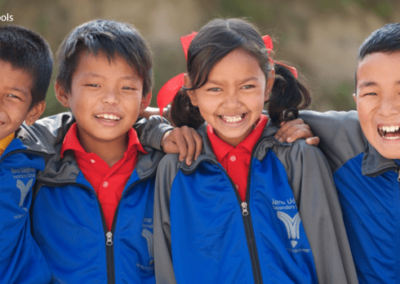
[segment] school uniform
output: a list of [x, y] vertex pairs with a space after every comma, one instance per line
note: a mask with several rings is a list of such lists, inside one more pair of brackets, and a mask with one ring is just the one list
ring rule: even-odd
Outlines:
[[35, 182], [37, 172], [44, 169], [43, 145], [39, 143], [24, 145], [23, 141], [27, 142], [36, 140], [31, 134], [25, 131], [25, 140], [21, 140], [18, 133], [24, 132], [21, 128], [14, 139], [14, 133], [0, 141], [0, 243], [0, 283], [50, 283], [51, 277], [50, 270], [39, 248], [31, 235], [30, 217], [29, 213], [32, 197], [32, 187]]
[[332, 170], [342, 209], [344, 221], [360, 284], [361, 283], [400, 283], [400, 183], [400, 168], [396, 161], [384, 158], [365, 138], [358, 120], [357, 111], [343, 112], [330, 111], [325, 113], [305, 111], [300, 116], [311, 128], [315, 135], [320, 137], [321, 141], [319, 146], [327, 158]]
[[[277, 130], [269, 121], [268, 126], [262, 130], [251, 152], [248, 169], [244, 166], [238, 173], [248, 172], [243, 201], [240, 192], [240, 178], [228, 175], [236, 170], [225, 169], [219, 161], [226, 157], [228, 163], [236, 163], [233, 152], [222, 150], [220, 154], [213, 137], [207, 134], [207, 122], [197, 130], [203, 138], [204, 144], [202, 155], [190, 166], [178, 161], [178, 155], [166, 155], [160, 163], [157, 173], [155, 199], [154, 216], [156, 283], [357, 283], [354, 267], [344, 227], [339, 203], [328, 166], [322, 155], [316, 147], [309, 146], [303, 141], [298, 141], [292, 144], [281, 143], [273, 137]], [[242, 146], [248, 149], [246, 140]]]
[[[126, 155], [121, 167], [117, 168], [117, 172], [126, 167], [136, 152], [137, 161], [130, 175], [125, 172], [121, 175], [128, 179], [122, 190], [116, 194], [121, 194], [120, 199], [116, 204], [115, 216], [109, 216], [112, 226], [108, 229], [99, 194], [88, 179], [97, 178], [96, 173], [80, 169], [76, 157], [84, 158], [91, 154], [78, 152], [83, 149], [76, 146], [76, 132], [64, 140], [65, 134], [74, 121], [71, 113], [64, 113], [41, 120], [28, 130], [36, 136], [28, 145], [46, 141], [46, 146], [40, 152], [49, 154], [46, 158], [46, 162], [37, 174], [31, 208], [32, 234], [51, 272], [52, 283], [155, 283], [153, 253], [153, 201], [155, 168], [163, 155], [161, 151], [141, 146], [136, 139], [130, 140], [128, 151], [134, 150]], [[149, 121], [141, 120], [135, 126], [142, 131], [141, 140], [146, 145], [150, 144], [159, 145], [163, 134], [171, 126], [159, 125], [161, 118], [153, 117]], [[109, 172], [110, 181], [116, 180], [113, 172]], [[151, 129], [159, 129], [155, 133]]]

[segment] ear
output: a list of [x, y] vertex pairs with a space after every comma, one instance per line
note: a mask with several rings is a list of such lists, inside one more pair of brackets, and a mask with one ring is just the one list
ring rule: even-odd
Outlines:
[[32, 125], [43, 113], [45, 109], [46, 103], [45, 105], [45, 101], [41, 101], [31, 108], [31, 110], [29, 110], [27, 115], [25, 119], [25, 123], [28, 125]]
[[357, 104], [357, 94], [355, 93], [353, 93], [353, 98], [356, 104]]
[[264, 97], [264, 101], [268, 101], [274, 84], [275, 78], [275, 69], [273, 68], [269, 71], [268, 78], [266, 84], [265, 94]]
[[[190, 99], [193, 106], [198, 106], [198, 104], [197, 97], [195, 92], [191, 90], [186, 91]], [[185, 73], [184, 76], [184, 86], [187, 88], [191, 88], [192, 86], [191, 81], [187, 73]]]
[[60, 85], [58, 81], [56, 81], [55, 86], [55, 92], [57, 100], [65, 107], [70, 107], [69, 102], [69, 93], [68, 95], [64, 88]]
[[150, 104], [151, 102], [152, 94], [152, 90], [150, 90], [149, 93], [148, 93], [142, 98], [140, 108], [140, 112], [144, 111]]

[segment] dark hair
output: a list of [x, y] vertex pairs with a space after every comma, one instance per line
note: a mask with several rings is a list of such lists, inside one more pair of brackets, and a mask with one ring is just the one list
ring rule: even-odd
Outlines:
[[[368, 55], [374, 53], [380, 52], [385, 53], [390, 53], [400, 51], [400, 23], [391, 23], [393, 24], [388, 24], [377, 30], [372, 33], [361, 45], [359, 49], [357, 59], [357, 63], [364, 59]], [[355, 78], [355, 93], [357, 93], [357, 69], [356, 67]]]
[[11, 64], [15, 68], [23, 70], [30, 74], [32, 80], [32, 84], [30, 92], [32, 97], [31, 108], [40, 102], [45, 100], [52, 73], [53, 64], [52, 53], [47, 43], [38, 33], [19, 26], [8, 25], [10, 26], [0, 26], [0, 59]]
[[[215, 19], [204, 26], [195, 37], [191, 43], [188, 51], [187, 60], [187, 72], [193, 86], [189, 89], [182, 88], [177, 94], [171, 106], [170, 118], [174, 125], [178, 126], [187, 125], [196, 129], [205, 121], [201, 116], [198, 108], [192, 105], [188, 96], [185, 90], [194, 90], [200, 88], [207, 82], [209, 74], [213, 67], [228, 54], [234, 50], [240, 48], [258, 60], [260, 67], [267, 78], [272, 67], [269, 58], [265, 44], [260, 34], [254, 26], [245, 20], [239, 19]], [[307, 107], [311, 102], [309, 91], [301, 84], [298, 81], [288, 69], [282, 65], [276, 64], [275, 67], [276, 73], [276, 77], [269, 101], [268, 106], [269, 115], [273, 122], [277, 124], [282, 121], [292, 119], [297, 117], [297, 109]], [[300, 105], [303, 99], [304, 103]]]
[[373, 32], [362, 44], [359, 49], [357, 60], [359, 61], [363, 59], [366, 55], [377, 52], [390, 53], [400, 51], [400, 23], [391, 23], [393, 24], [388, 24], [381, 28]]
[[100, 52], [104, 52], [109, 61], [115, 59], [115, 52], [124, 58], [131, 67], [136, 69], [139, 75], [143, 80], [143, 97], [151, 90], [153, 81], [152, 68], [152, 59], [150, 49], [147, 43], [134, 26], [130, 24], [107, 20], [93, 20], [77, 27], [65, 38], [60, 47], [57, 55], [59, 62], [59, 67], [57, 76], [57, 80], [63, 89], [67, 92], [71, 92], [71, 85], [72, 77], [78, 65], [80, 55], [84, 52], [91, 53], [96, 56]]

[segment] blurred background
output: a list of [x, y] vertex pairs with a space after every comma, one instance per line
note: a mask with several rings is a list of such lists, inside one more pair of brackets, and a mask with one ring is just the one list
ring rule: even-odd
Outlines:
[[[133, 24], [148, 41], [153, 52], [155, 67], [154, 71], [155, 81], [153, 92], [152, 106], [156, 106], [156, 96], [161, 86], [172, 77], [185, 71], [185, 59], [180, 43], [180, 37], [198, 30], [211, 19], [218, 17], [240, 17], [248, 19], [255, 24], [263, 35], [268, 34], [274, 39], [274, 59], [289, 62], [298, 69], [302, 80], [306, 82], [313, 94], [312, 109], [323, 111], [331, 109], [340, 110], [354, 109], [355, 105], [351, 96], [354, 91], [354, 75], [358, 47], [373, 31], [387, 23], [400, 21], [400, 1], [396, 0], [0, 0], [0, 16], [1, 24], [12, 24], [21, 25], [38, 32], [49, 42], [54, 55], [65, 36], [76, 26], [96, 18], [112, 19]], [[54, 94], [55, 71], [47, 96], [47, 109], [44, 116], [66, 110], [56, 100]], [[55, 61], [55, 70], [59, 67]]]

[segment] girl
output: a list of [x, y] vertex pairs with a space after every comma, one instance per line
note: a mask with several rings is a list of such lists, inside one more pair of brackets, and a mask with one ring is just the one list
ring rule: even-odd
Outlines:
[[[221, 20], [217, 19], [204, 26], [191, 42], [187, 56], [187, 73], [184, 78], [184, 86], [174, 99], [171, 109], [171, 119], [175, 125], [187, 124], [197, 128], [204, 141], [203, 154], [190, 166], [180, 163], [176, 155], [166, 155], [160, 163], [156, 179], [154, 222], [156, 281], [162, 283], [358, 283], [345, 231], [338, 199], [327, 164], [319, 150], [300, 141], [291, 144], [281, 143], [274, 138], [278, 122], [297, 116], [297, 109], [307, 107], [310, 102], [308, 90], [296, 80], [294, 70], [270, 60], [266, 46], [257, 30], [248, 22], [238, 19]], [[267, 100], [269, 119], [261, 113]]]

